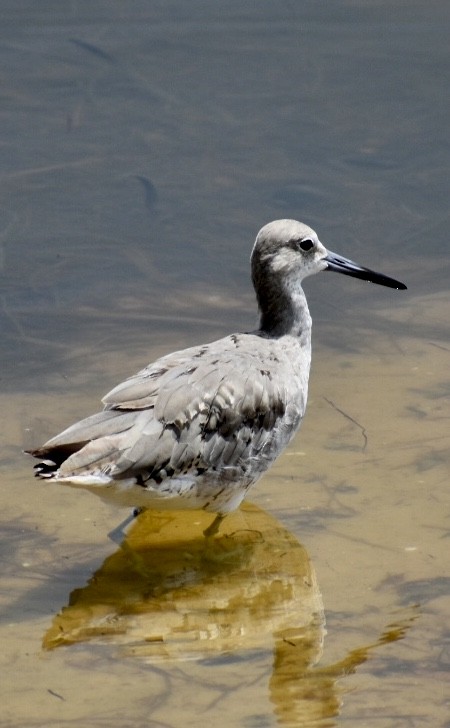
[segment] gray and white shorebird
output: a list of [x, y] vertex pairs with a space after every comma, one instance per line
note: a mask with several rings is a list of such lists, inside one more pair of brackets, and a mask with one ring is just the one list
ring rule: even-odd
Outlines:
[[271, 222], [259, 230], [251, 257], [251, 272], [260, 314], [259, 328], [249, 333], [237, 333], [210, 343], [175, 352], [162, 357], [116, 387], [103, 398], [104, 410], [78, 422], [30, 453], [41, 461], [35, 468], [37, 476], [90, 491], [116, 504], [144, 509], [202, 509], [217, 515], [204, 534], [213, 535], [227, 513], [237, 509], [251, 487], [283, 451], [299, 428], [306, 408], [311, 355], [311, 318], [302, 285], [303, 278], [324, 271], [333, 271], [397, 289], [405, 289], [406, 285], [326, 250], [313, 229], [295, 220], [284, 219]]

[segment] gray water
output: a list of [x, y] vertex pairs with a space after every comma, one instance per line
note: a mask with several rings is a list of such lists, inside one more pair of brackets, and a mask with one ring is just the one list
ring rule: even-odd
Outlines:
[[[204, 721], [240, 726], [311, 725], [397, 726], [450, 725], [448, 698], [450, 590], [448, 572], [449, 271], [448, 224], [448, 2], [178, 2], [2, 2], [0, 230], [2, 400], [0, 494], [2, 518], [1, 697], [4, 725], [195, 726]], [[263, 223], [290, 216], [314, 226], [326, 247], [406, 282], [408, 292], [392, 291], [338, 276], [320, 276], [305, 283], [314, 323], [314, 353], [308, 414], [297, 441], [251, 495], [260, 510], [235, 516], [228, 533], [262, 532], [262, 545], [236, 541], [236, 552], [210, 555], [214, 570], [195, 557], [202, 515], [193, 523], [180, 513], [175, 541], [170, 525], [143, 519], [130, 535], [128, 561], [106, 535], [124, 515], [86, 494], [34, 482], [29, 461], [20, 452], [97, 408], [104, 392], [162, 353], [254, 326], [256, 315], [248, 262], [253, 239]], [[279, 602], [268, 598], [267, 576], [293, 598]], [[287, 551], [296, 555], [276, 573], [270, 555]], [[153, 550], [170, 556], [155, 576]], [[250, 602], [250, 584], [259, 585], [258, 609]]]

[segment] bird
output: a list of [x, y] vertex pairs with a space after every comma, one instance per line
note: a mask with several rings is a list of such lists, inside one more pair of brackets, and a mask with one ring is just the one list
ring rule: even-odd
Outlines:
[[39, 460], [34, 474], [41, 479], [91, 491], [107, 501], [141, 510], [201, 509], [214, 515], [214, 520], [204, 532], [206, 536], [215, 536], [224, 517], [239, 507], [249, 490], [284, 450], [300, 427], [306, 408], [311, 357], [311, 318], [302, 284], [304, 278], [323, 271], [332, 271], [395, 289], [407, 289], [404, 284], [327, 250], [311, 227], [296, 220], [283, 219], [270, 222], [259, 230], [251, 255], [251, 274], [259, 312], [259, 327], [247, 333], [235, 333], [215, 341], [171, 353], [152, 363], [111, 390], [103, 399], [103, 410], [72, 425], [37, 449], [26, 451]]

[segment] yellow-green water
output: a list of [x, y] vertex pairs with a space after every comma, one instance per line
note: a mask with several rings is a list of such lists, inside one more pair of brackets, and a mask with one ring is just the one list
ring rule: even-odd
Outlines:
[[[2, 471], [1, 508], [4, 520], [2, 551], [6, 572], [3, 582], [1, 637], [1, 696], [5, 725], [81, 724], [86, 725], [197, 725], [199, 720], [228, 725], [402, 725], [403, 720], [422, 725], [446, 725], [447, 699], [449, 594], [448, 563], [449, 526], [447, 504], [449, 460], [445, 437], [450, 414], [447, 377], [450, 348], [446, 341], [410, 339], [405, 332], [392, 349], [389, 334], [372, 340], [369, 354], [342, 354], [317, 346], [308, 411], [300, 436], [253, 492], [250, 505], [225, 520], [220, 536], [210, 545], [200, 536], [211, 517], [203, 513], [141, 514], [120, 548], [108, 540], [106, 534], [124, 515], [90, 495], [33, 480], [28, 460], [14, 460], [16, 470]], [[62, 407], [70, 414], [88, 407], [88, 398], [2, 396], [2, 435], [8, 453], [22, 436], [30, 409], [52, 419]]]

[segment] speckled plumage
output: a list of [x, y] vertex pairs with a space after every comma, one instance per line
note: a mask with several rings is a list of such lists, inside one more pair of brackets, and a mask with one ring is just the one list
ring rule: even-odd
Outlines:
[[36, 466], [37, 475], [77, 487], [85, 488], [119, 504], [152, 508], [200, 508], [222, 515], [238, 507], [250, 487], [269, 467], [287, 445], [299, 427], [306, 407], [311, 350], [311, 320], [301, 282], [304, 277], [328, 268], [393, 287], [405, 286], [326, 251], [311, 228], [296, 221], [282, 220], [267, 224], [258, 234], [252, 254], [252, 276], [261, 316], [259, 329], [254, 332], [234, 334], [214, 342], [173, 353], [161, 358], [115, 388], [103, 400], [105, 410], [75, 424], [31, 453], [44, 461]]

